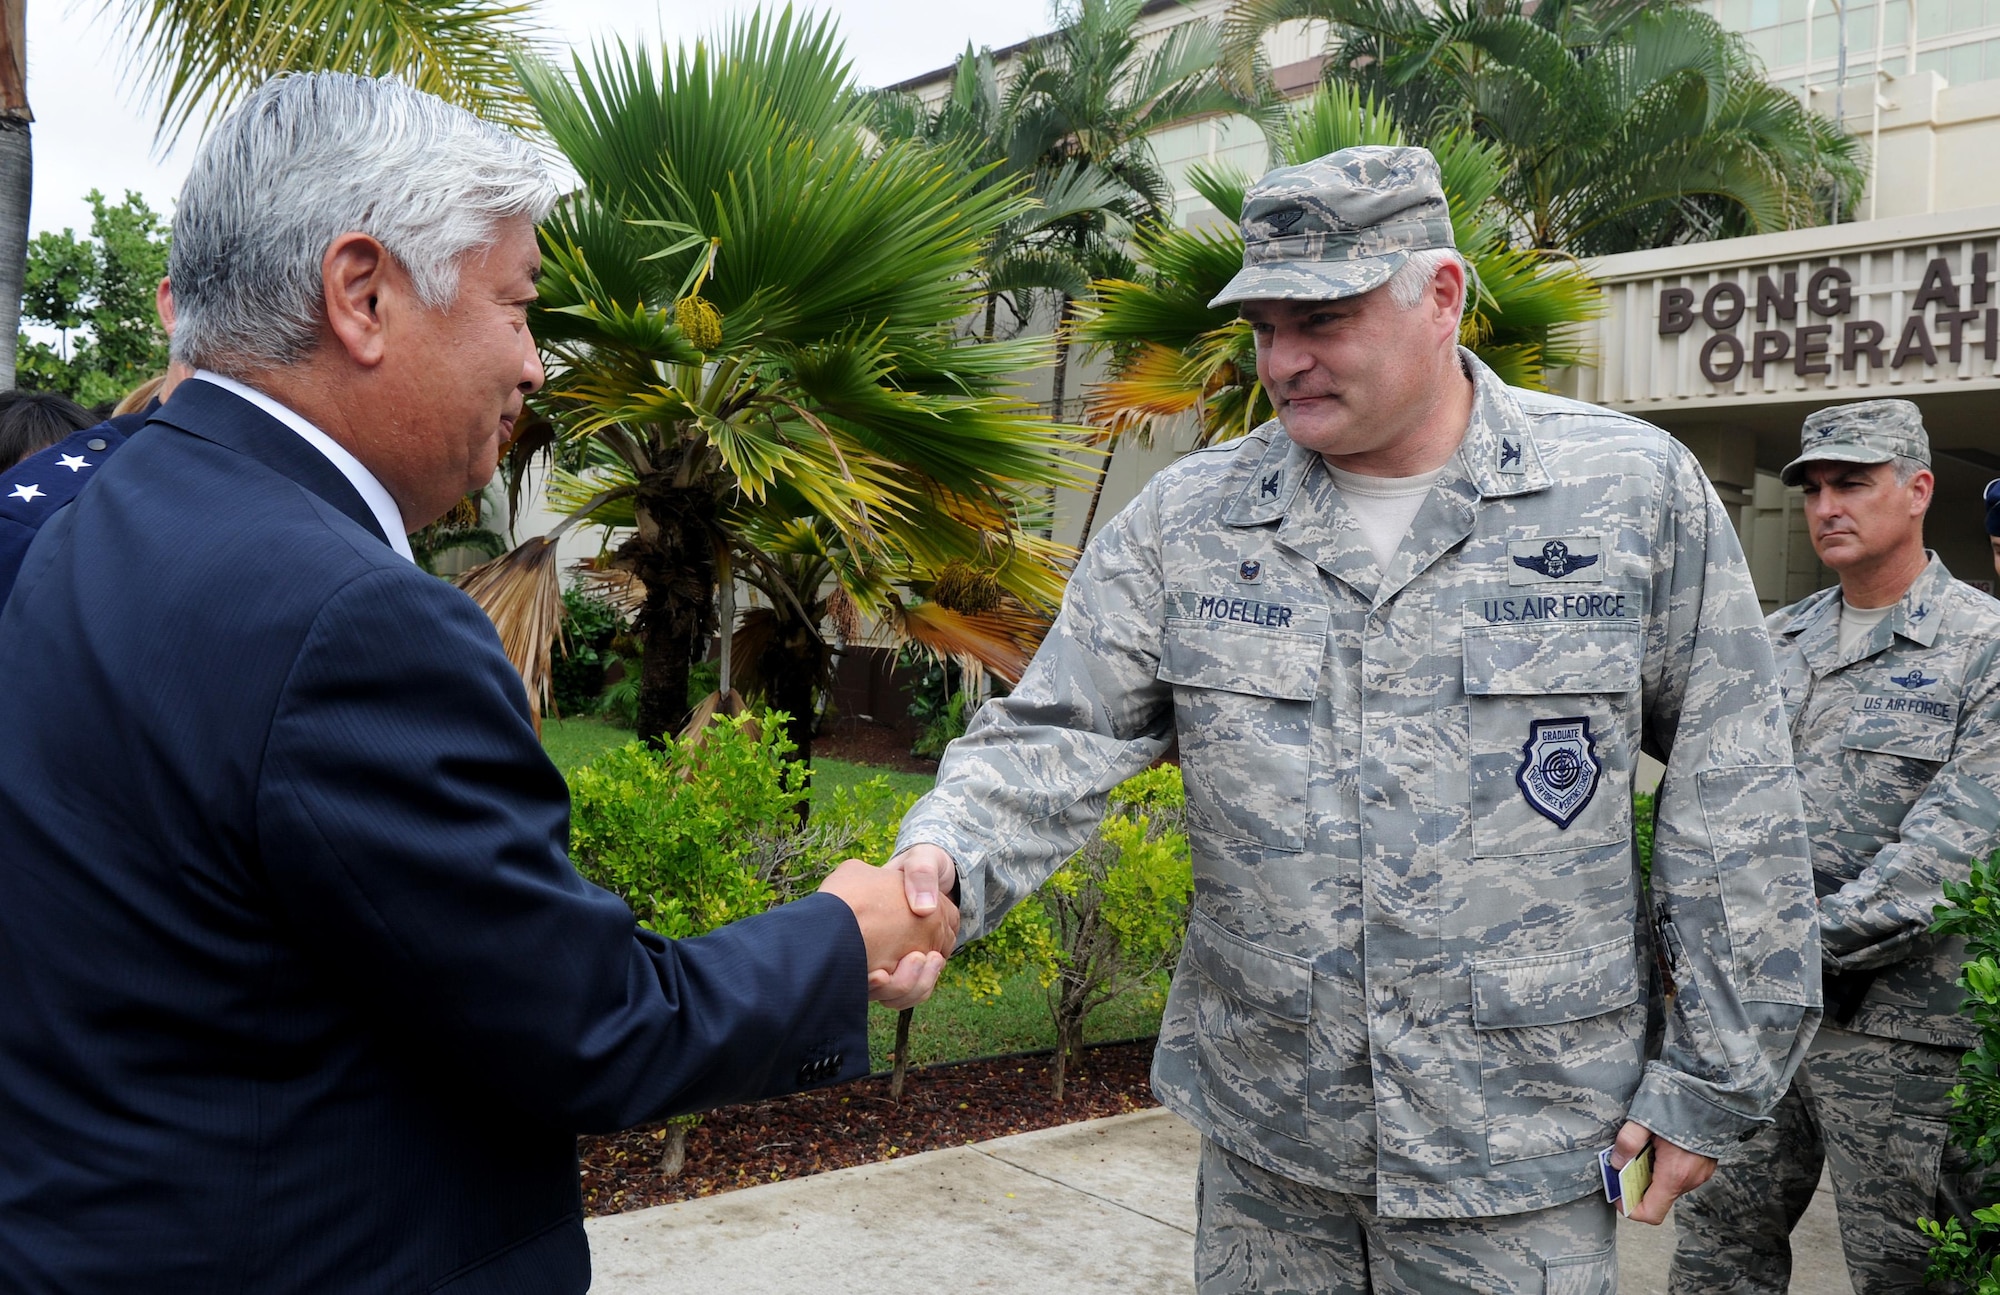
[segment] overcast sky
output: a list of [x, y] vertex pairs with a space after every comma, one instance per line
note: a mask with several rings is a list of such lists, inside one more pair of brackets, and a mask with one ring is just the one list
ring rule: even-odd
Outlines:
[[[71, 227], [82, 233], [90, 222], [84, 195], [94, 187], [115, 198], [137, 189], [157, 211], [168, 212], [195, 143], [192, 131], [173, 151], [160, 156], [153, 147], [154, 113], [126, 73], [119, 25], [100, 15], [104, 0], [31, 0], [27, 7], [29, 78], [35, 169], [31, 230]], [[834, 12], [859, 83], [888, 85], [950, 63], [966, 45], [1003, 47], [1049, 28], [1049, 0], [983, 0], [972, 6], [943, 0], [820, 0], [815, 9]], [[539, 13], [558, 43], [584, 45], [606, 36], [679, 42], [716, 34], [751, 5], [734, 0], [610, 0], [540, 0]]]

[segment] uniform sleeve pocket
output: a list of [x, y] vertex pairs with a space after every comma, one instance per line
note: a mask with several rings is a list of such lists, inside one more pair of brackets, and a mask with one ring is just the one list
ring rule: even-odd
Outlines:
[[1788, 765], [1702, 771], [1697, 776], [1698, 792], [1735, 965], [1737, 997], [1744, 1001], [1806, 1005], [1814, 999], [1809, 987], [1819, 955], [1814, 937], [1818, 920], [1807, 847], [1799, 817], [1801, 810], [1795, 771]]
[[1463, 626], [1464, 690], [1468, 696], [1627, 693], [1639, 688], [1641, 640], [1637, 622], [1586, 624], [1566, 622], [1551, 626], [1498, 626], [1475, 622]]
[[1472, 1011], [1478, 1050], [1488, 1159], [1494, 1164], [1596, 1149], [1611, 1141], [1642, 1075], [1645, 1031], [1636, 946], [1631, 938], [1619, 938], [1579, 950], [1476, 963], [1472, 970]]

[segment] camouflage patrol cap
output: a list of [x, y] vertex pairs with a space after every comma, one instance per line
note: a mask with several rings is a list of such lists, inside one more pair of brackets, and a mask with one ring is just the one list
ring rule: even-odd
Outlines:
[[1416, 147], [1360, 146], [1344, 149], [1306, 163], [1269, 172], [1246, 192], [1241, 223], [1244, 246], [1243, 268], [1209, 304], [1213, 307], [1260, 299], [1331, 300], [1360, 295], [1383, 285], [1414, 251], [1456, 248], [1437, 161], [1428, 150]]
[[1897, 457], [1909, 458], [1928, 467], [1931, 463], [1927, 434], [1918, 407], [1906, 399], [1881, 399], [1827, 407], [1807, 416], [1801, 431], [1801, 454], [1782, 469], [1781, 478], [1787, 487], [1802, 484], [1807, 464], [1828, 461], [1867, 464], [1886, 463]]

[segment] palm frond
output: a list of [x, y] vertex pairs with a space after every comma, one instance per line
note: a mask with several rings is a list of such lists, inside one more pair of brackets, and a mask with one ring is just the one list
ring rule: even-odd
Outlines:
[[408, 83], [506, 127], [525, 132], [537, 130], [540, 122], [515, 82], [511, 64], [518, 55], [537, 53], [547, 40], [530, 4], [519, 0], [213, 0], [104, 0], [102, 12], [122, 25], [135, 56], [132, 68], [159, 109], [158, 139], [169, 146], [197, 119], [205, 128], [266, 79], [285, 71], [342, 71], [367, 76], [396, 75]]
[[539, 537], [461, 574], [453, 582], [477, 602], [495, 624], [504, 651], [522, 678], [536, 730], [552, 696], [551, 648], [566, 616], [557, 568], [557, 545], [553, 539]]

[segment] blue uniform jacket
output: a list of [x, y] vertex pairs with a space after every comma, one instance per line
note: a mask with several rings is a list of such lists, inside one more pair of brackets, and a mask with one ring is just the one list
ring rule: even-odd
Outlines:
[[0, 752], [0, 1283], [7, 1292], [579, 1293], [589, 1285], [574, 1136], [863, 1073], [866, 952], [852, 913], [822, 894], [704, 937], [672, 943], [637, 928], [620, 899], [581, 880], [566, 859], [567, 789], [534, 738], [522, 685], [476, 604], [394, 554], [352, 486], [301, 437], [214, 385], [192, 380], [40, 531], [0, 620], [7, 735]]
[[104, 460], [145, 423], [153, 407], [109, 420], [77, 433], [0, 473], [0, 607], [4, 605], [30, 543], [41, 526], [80, 491]]

